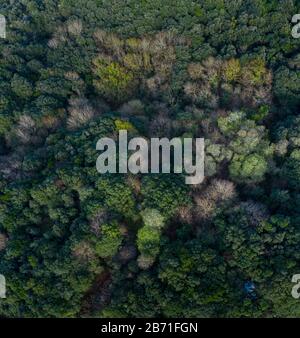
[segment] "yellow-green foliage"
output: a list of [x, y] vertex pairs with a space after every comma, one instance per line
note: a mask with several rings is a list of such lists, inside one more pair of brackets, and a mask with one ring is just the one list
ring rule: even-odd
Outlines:
[[0, 136], [1, 134], [5, 134], [5, 132], [7, 132], [11, 124], [11, 120], [10, 120], [9, 116], [4, 115], [0, 115]]
[[116, 128], [118, 131], [120, 130], [124, 130], [133, 131], [136, 129], [134, 127], [130, 122], [121, 120], [119, 119], [118, 119], [114, 121]]
[[226, 106], [236, 105], [245, 106], [248, 108], [257, 108], [260, 104], [269, 105], [272, 97], [271, 91], [272, 75], [271, 71], [266, 68], [265, 61], [261, 58], [257, 58], [250, 60], [244, 61], [234, 58], [224, 61], [218, 58], [210, 57], [200, 63], [190, 63], [187, 68], [190, 79], [184, 86], [184, 90], [187, 96], [191, 98], [195, 102], [205, 105], [211, 108], [215, 108], [219, 104]]
[[[169, 78], [172, 72], [173, 66], [176, 60], [176, 52], [175, 47], [186, 43], [185, 39], [176, 38], [171, 32], [161, 32], [153, 36], [147, 36], [140, 38], [121, 39], [115, 34], [99, 30], [94, 35], [96, 41], [102, 53], [94, 61], [94, 73], [96, 77], [94, 84], [97, 90], [110, 102], [119, 103], [129, 98], [138, 85], [147, 90], [160, 90], [153, 83], [153, 78], [158, 83], [165, 83]], [[110, 41], [109, 45], [106, 41]], [[147, 82], [148, 78], [151, 81]]]
[[133, 71], [137, 71], [143, 68], [143, 61], [139, 54], [133, 53], [129, 53], [125, 55], [123, 59], [124, 65]]
[[94, 60], [94, 72], [96, 76], [96, 80], [94, 80], [94, 84], [97, 89], [105, 98], [109, 100], [120, 101], [129, 97], [135, 87], [135, 83], [133, 73], [118, 63], [113, 61], [111, 62], [107, 61], [100, 57], [99, 57]]
[[258, 59], [258, 58], [251, 61], [244, 67], [243, 68], [244, 79], [248, 82], [253, 85], [260, 85], [264, 83], [265, 83], [268, 78], [268, 72], [266, 68], [265, 63], [263, 59]]
[[135, 50], [139, 48], [141, 43], [141, 39], [135, 38], [130, 38], [126, 40], [126, 43], [127, 47], [131, 48], [131, 49]]
[[5, 201], [3, 202], [8, 201], [10, 200], [10, 194], [2, 194], [4, 195], [0, 195], [0, 201]]
[[124, 65], [130, 69], [131, 70], [135, 72], [141, 71], [142, 72], [151, 70], [151, 58], [149, 53], [145, 52], [141, 53], [143, 54], [133, 53], [129, 53], [124, 56], [123, 61]]
[[232, 82], [236, 81], [239, 79], [241, 72], [241, 68], [240, 61], [237, 59], [231, 59], [227, 61], [226, 61], [224, 65], [223, 72], [223, 76], [225, 80], [225, 81]]

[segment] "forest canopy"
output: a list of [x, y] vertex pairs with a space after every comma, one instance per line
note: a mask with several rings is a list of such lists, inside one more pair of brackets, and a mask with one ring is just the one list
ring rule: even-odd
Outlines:
[[[0, 12], [7, 20], [6, 39], [0, 39], [0, 272], [6, 277], [7, 299], [0, 299], [0, 317], [296, 317], [300, 315], [300, 301], [291, 297], [292, 276], [300, 271], [300, 39], [292, 38], [292, 16], [300, 11], [299, 2], [295, 0], [115, 0], [30, 0], [8, 1], [0, 0]], [[101, 136], [116, 139], [119, 130], [127, 129], [129, 137], [205, 138], [205, 181], [197, 186], [186, 185], [181, 175], [145, 174], [99, 174], [96, 169], [96, 143]], [[249, 282], [255, 289], [254, 293], [246, 288]]]

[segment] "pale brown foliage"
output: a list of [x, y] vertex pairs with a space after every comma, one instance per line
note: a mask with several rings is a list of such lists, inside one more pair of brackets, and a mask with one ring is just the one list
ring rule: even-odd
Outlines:
[[280, 156], [284, 156], [286, 154], [288, 150], [288, 146], [289, 144], [288, 140], [281, 140], [276, 144], [275, 145], [275, 153]]
[[128, 227], [126, 224], [122, 223], [119, 225], [119, 230], [122, 235], [124, 236], [128, 236], [129, 232]]
[[59, 126], [59, 119], [56, 117], [51, 115], [47, 115], [42, 118], [42, 122], [45, 127], [49, 129], [54, 129]]
[[117, 36], [116, 34], [108, 32], [102, 30], [98, 30], [94, 33], [94, 37], [97, 44], [102, 50], [104, 47], [104, 51], [109, 52], [113, 52], [112, 54], [116, 57], [120, 57], [124, 56], [124, 41]]
[[0, 233], [0, 251], [3, 251], [6, 247], [7, 242], [7, 238], [5, 234]]
[[69, 71], [64, 74], [65, 78], [71, 81], [76, 81], [80, 79], [80, 77], [78, 73], [73, 71]]
[[205, 195], [210, 199], [216, 202], [221, 201], [230, 200], [228, 199], [233, 199], [236, 195], [235, 187], [233, 183], [229, 181], [215, 179], [207, 189]]
[[163, 82], [163, 77], [158, 74], [152, 77], [148, 78], [144, 81], [145, 83], [146, 88], [150, 91], [150, 93], [154, 94], [158, 92]]
[[233, 200], [236, 196], [235, 186], [232, 182], [224, 180], [215, 179], [200, 195], [196, 194], [194, 197], [195, 206], [194, 210], [196, 218], [210, 219], [213, 215], [214, 211], [220, 202], [221, 203], [227, 201]]
[[194, 198], [195, 206], [194, 211], [196, 218], [202, 218], [207, 219], [211, 217], [215, 208], [215, 203], [207, 198], [206, 196], [197, 196]]
[[178, 218], [181, 222], [189, 224], [192, 223], [193, 218], [192, 209], [191, 207], [183, 207], [185, 206], [178, 208], [177, 216]]
[[63, 43], [67, 41], [67, 28], [63, 26], [59, 26], [55, 32], [53, 36], [48, 42], [48, 47], [55, 49], [59, 46], [60, 43]]
[[34, 120], [29, 116], [27, 115], [22, 115], [19, 119], [16, 129], [16, 134], [22, 143], [29, 143], [32, 139], [32, 137], [36, 131], [36, 128]]
[[193, 80], [201, 78], [201, 77], [203, 73], [203, 66], [199, 63], [190, 63], [188, 66], [188, 72], [190, 76]]
[[95, 114], [95, 112], [93, 108], [89, 103], [87, 99], [82, 97], [83, 98], [75, 98], [68, 101], [70, 105], [68, 109], [69, 115], [67, 122], [68, 128], [72, 130], [76, 129], [84, 125], [94, 118]]
[[128, 115], [143, 115], [144, 113], [144, 104], [140, 101], [141, 100], [135, 99], [125, 103], [120, 107], [117, 109], [122, 113]]
[[67, 23], [67, 29], [69, 33], [69, 34], [74, 35], [80, 35], [82, 31], [82, 24], [81, 20], [74, 20]]
[[91, 260], [91, 259], [95, 258], [95, 255], [93, 250], [89, 243], [85, 241], [81, 241], [75, 245], [72, 251], [73, 256], [83, 261]]
[[21, 157], [17, 154], [12, 154], [14, 155], [6, 156], [1, 156], [0, 159], [0, 172], [3, 176], [4, 178], [11, 179], [16, 179], [21, 176], [20, 175], [20, 169], [22, 165], [22, 161]]
[[91, 231], [96, 235], [99, 236], [101, 233], [101, 225], [106, 223], [107, 222], [109, 217], [108, 216], [107, 212], [104, 210], [99, 210], [94, 216], [91, 221], [90, 224]]
[[149, 128], [149, 136], [152, 137], [166, 137], [170, 136], [172, 126], [172, 122], [170, 118], [169, 119], [165, 113], [161, 113], [153, 119], [150, 123]]
[[192, 82], [187, 82], [184, 86], [184, 91], [186, 95], [190, 97], [194, 100], [196, 100], [199, 95], [199, 88], [197, 84], [198, 83]]
[[54, 33], [52, 37], [48, 42], [47, 44], [49, 48], [56, 49], [59, 45], [60, 44], [65, 42], [68, 40], [69, 36], [77, 36], [81, 35], [83, 27], [82, 22], [81, 20], [77, 19], [69, 21], [67, 23], [62, 26], [59, 26]]
[[133, 190], [136, 195], [139, 195], [141, 190], [141, 182], [139, 178], [138, 177], [138, 176], [133, 175], [129, 175], [127, 179], [127, 181], [130, 186]]
[[138, 258], [138, 260], [137, 260], [139, 268], [145, 270], [149, 268], [154, 264], [155, 260], [155, 258], [141, 254]]
[[199, 104], [203, 104], [216, 109], [222, 97], [226, 96], [226, 105], [230, 105], [233, 108], [238, 108], [241, 106], [254, 107], [258, 107], [263, 104], [270, 104], [272, 100], [271, 86], [272, 82], [272, 73], [267, 69], [263, 60], [258, 58], [242, 64], [239, 59], [232, 59], [223, 61], [210, 57], [201, 63], [192, 63], [188, 65], [187, 69], [190, 79], [184, 86], [184, 93], [193, 101]]
[[161, 32], [155, 35], [149, 36], [145, 36], [141, 38], [134, 38], [122, 39], [115, 34], [103, 31], [104, 30], [97, 30], [94, 35], [95, 41], [99, 48], [99, 52], [98, 57], [94, 60], [102, 61], [108, 65], [113, 62], [116, 63], [134, 77], [135, 82], [140, 83], [141, 87], [147, 90], [153, 95], [160, 95], [162, 91], [166, 91], [168, 87], [167, 83], [172, 72], [176, 59], [176, 46], [186, 44], [186, 40], [175, 36], [172, 32]]
[[56, 49], [59, 45], [59, 39], [58, 39], [54, 37], [50, 39], [47, 44], [49, 48]]

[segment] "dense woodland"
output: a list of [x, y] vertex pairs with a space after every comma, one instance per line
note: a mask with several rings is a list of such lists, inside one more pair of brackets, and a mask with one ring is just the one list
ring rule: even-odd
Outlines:
[[[300, 302], [291, 296], [292, 276], [300, 272], [300, 67], [300, 40], [291, 36], [291, 17], [300, 11], [300, 2], [295, 0], [106, 0], [0, 0], [0, 13], [7, 18], [7, 39], [0, 39], [0, 270], [7, 280], [7, 299], [0, 299], [0, 317], [300, 317]], [[182, 175], [151, 174], [135, 175], [130, 174], [100, 175], [96, 169], [96, 142], [101, 136], [116, 138], [119, 129], [127, 129], [130, 137], [205, 137], [205, 181], [198, 186], [185, 185]], [[246, 289], [250, 282], [254, 291]]]

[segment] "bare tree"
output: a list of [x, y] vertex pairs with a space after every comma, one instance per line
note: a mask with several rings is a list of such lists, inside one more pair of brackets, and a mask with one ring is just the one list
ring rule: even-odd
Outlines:
[[149, 268], [154, 264], [155, 260], [155, 258], [141, 254], [138, 258], [138, 260], [137, 260], [139, 268], [145, 270]]
[[269, 216], [268, 210], [267, 209], [263, 204], [249, 200], [250, 201], [242, 202], [240, 206], [246, 213], [249, 217], [248, 218], [249, 224], [253, 226], [257, 226], [262, 222], [267, 220]]
[[84, 125], [94, 118], [95, 114], [95, 112], [93, 108], [89, 103], [87, 99], [83, 97], [79, 98], [70, 99], [69, 102], [70, 105], [68, 109], [69, 115], [67, 122], [68, 128], [72, 130], [76, 129]]
[[87, 261], [92, 259], [95, 258], [95, 255], [93, 250], [91, 246], [88, 242], [84, 241], [81, 241], [75, 245], [72, 251], [73, 256], [82, 261]]
[[81, 34], [83, 28], [81, 20], [73, 20], [67, 23], [67, 29], [69, 33], [69, 34], [73, 35], [77, 35], [77, 36]]
[[99, 236], [101, 233], [101, 225], [107, 222], [109, 218], [109, 217], [106, 211], [102, 209], [95, 214], [90, 223], [90, 227], [92, 232], [96, 235]]
[[30, 116], [26, 115], [22, 115], [19, 119], [16, 129], [16, 134], [22, 143], [28, 143], [32, 141], [32, 138], [36, 131], [36, 127], [35, 122]]
[[132, 260], [136, 257], [137, 253], [135, 246], [131, 245], [125, 245], [120, 249], [118, 254], [118, 258], [123, 264], [128, 262], [128, 261]]
[[0, 251], [2, 251], [6, 248], [7, 242], [7, 238], [5, 234], [0, 233]]

